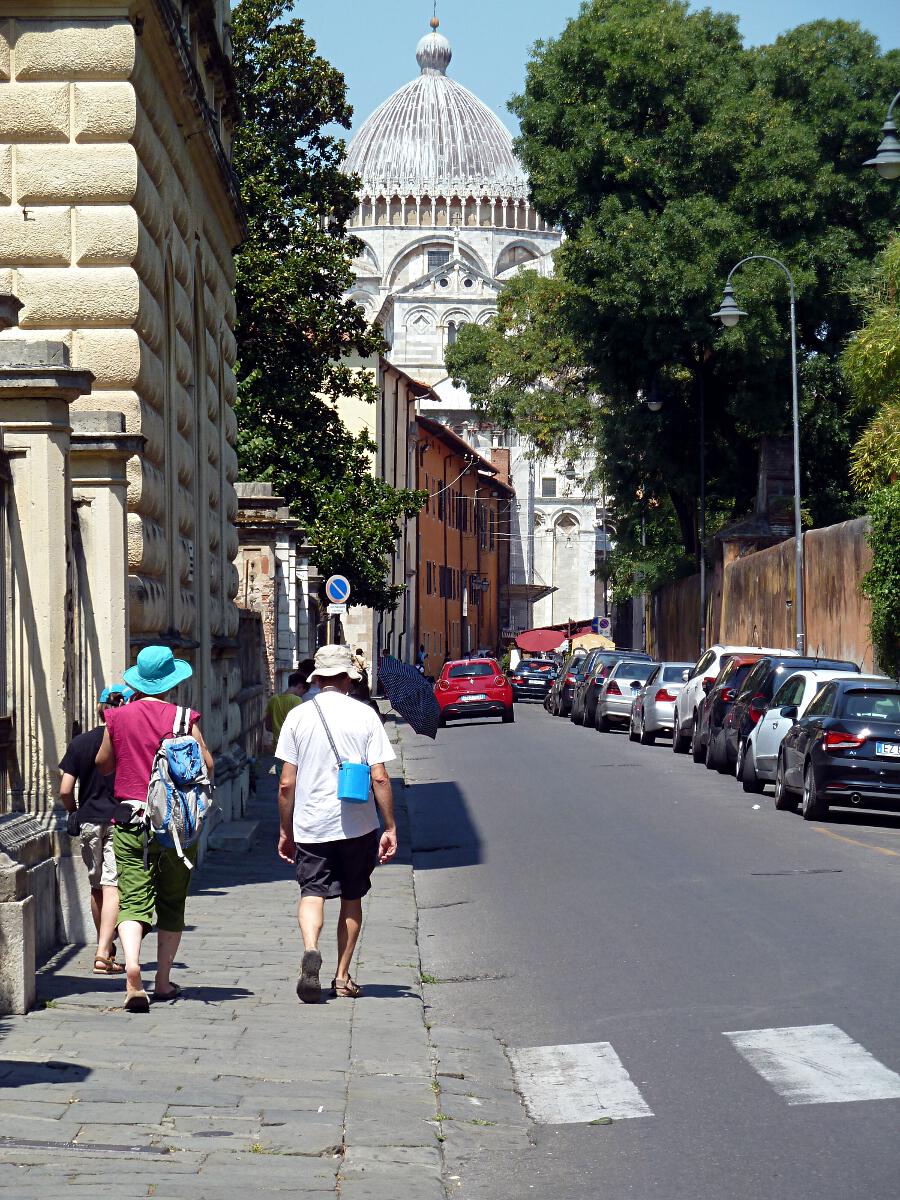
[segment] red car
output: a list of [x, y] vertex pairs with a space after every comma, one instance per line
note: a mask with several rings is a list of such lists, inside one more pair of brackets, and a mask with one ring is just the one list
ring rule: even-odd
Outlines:
[[514, 700], [512, 687], [494, 659], [476, 659], [452, 661], [445, 664], [435, 687], [435, 695], [441, 710], [440, 725], [444, 726], [451, 719], [497, 715], [501, 716], [503, 723], [512, 723], [514, 719]]

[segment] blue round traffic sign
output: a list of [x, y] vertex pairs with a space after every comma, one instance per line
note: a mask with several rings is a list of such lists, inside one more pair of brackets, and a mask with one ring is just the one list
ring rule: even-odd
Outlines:
[[326, 596], [332, 604], [343, 604], [347, 602], [349, 598], [351, 590], [349, 581], [344, 575], [333, 575], [327, 581], [325, 587]]

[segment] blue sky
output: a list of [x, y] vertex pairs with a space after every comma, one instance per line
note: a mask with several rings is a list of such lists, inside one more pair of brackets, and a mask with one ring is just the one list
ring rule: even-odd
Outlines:
[[[432, 14], [432, 0], [352, 0], [349, 4], [334, 0], [298, 0], [293, 11], [305, 19], [307, 31], [316, 39], [321, 53], [346, 74], [356, 128], [385, 97], [416, 75], [415, 47]], [[445, 0], [437, 0], [441, 29], [451, 41], [455, 55], [449, 73], [471, 89], [513, 128], [515, 123], [505, 107], [508, 97], [521, 88], [530, 47], [536, 40], [556, 35], [581, 6], [576, 0]], [[709, 4], [714, 10], [737, 12], [747, 44], [767, 43], [787, 28], [821, 17], [855, 19], [879, 37], [883, 50], [900, 46], [900, 2], [894, 0], [771, 0], [718, 0]]]

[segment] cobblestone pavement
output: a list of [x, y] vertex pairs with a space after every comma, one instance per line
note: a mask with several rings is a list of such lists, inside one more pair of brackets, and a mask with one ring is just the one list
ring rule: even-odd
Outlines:
[[[79, 1195], [195, 1200], [288, 1193], [306, 1198], [435, 1200], [442, 1197], [440, 1127], [433, 1051], [423, 1015], [412, 869], [403, 827], [402, 787], [397, 787], [401, 820], [401, 861], [377, 870], [367, 908], [355, 973], [366, 992], [360, 1000], [331, 999], [317, 1007], [301, 1007], [294, 992], [301, 948], [295, 922], [296, 884], [276, 852], [275, 775], [263, 775], [250, 817], [260, 822], [260, 835], [251, 850], [210, 853], [198, 873], [188, 904], [188, 925], [173, 976], [186, 990], [175, 1004], [154, 1006], [146, 1017], [123, 1013], [123, 981], [93, 977], [91, 952], [66, 949], [43, 971], [38, 988], [45, 1006], [23, 1018], [0, 1018], [0, 1194], [12, 1197]], [[323, 938], [323, 978], [328, 981], [333, 966], [333, 910]], [[152, 964], [155, 939], [150, 935], [145, 957]]]

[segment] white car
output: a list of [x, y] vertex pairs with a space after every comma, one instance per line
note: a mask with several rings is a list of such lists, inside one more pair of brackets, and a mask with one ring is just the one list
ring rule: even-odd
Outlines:
[[639, 741], [643, 745], [653, 744], [658, 735], [672, 733], [675, 701], [684, 684], [684, 676], [693, 669], [693, 664], [685, 662], [662, 662], [652, 673], [644, 686], [636, 694], [632, 704], [629, 736], [631, 741]]
[[836, 679], [851, 678], [857, 681], [883, 681], [884, 676], [866, 675], [846, 671], [803, 669], [788, 675], [774, 696], [769, 706], [743, 743], [738, 755], [735, 773], [745, 792], [762, 793], [766, 783], [774, 781], [781, 742], [796, 722], [803, 714], [823, 683]]
[[675, 704], [672, 745], [674, 753], [688, 753], [692, 734], [707, 692], [718, 675], [725, 657], [735, 653], [754, 653], [784, 656], [796, 656], [798, 652], [794, 650], [755, 646], [715, 644], [708, 649], [689, 673]]

